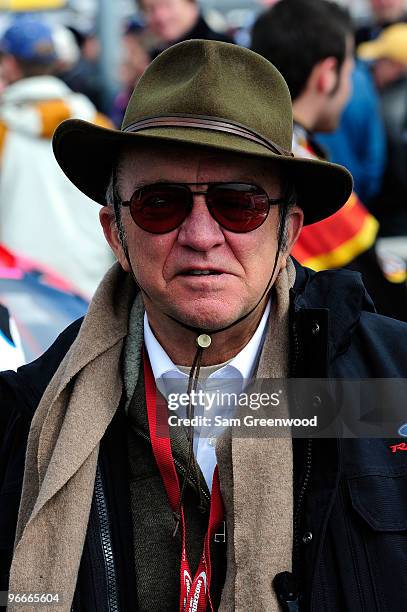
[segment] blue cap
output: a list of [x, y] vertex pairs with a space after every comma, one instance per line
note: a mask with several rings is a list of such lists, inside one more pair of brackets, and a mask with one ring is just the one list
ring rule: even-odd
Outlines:
[[41, 21], [30, 17], [18, 17], [5, 32], [0, 41], [0, 50], [3, 52], [24, 60], [30, 60], [42, 63], [47, 63], [55, 60], [57, 57], [51, 29], [48, 25]]

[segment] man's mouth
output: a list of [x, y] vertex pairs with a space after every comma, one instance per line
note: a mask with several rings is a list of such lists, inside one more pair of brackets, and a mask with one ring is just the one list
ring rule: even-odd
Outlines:
[[223, 273], [221, 271], [211, 270], [203, 270], [189, 269], [191, 270], [186, 270], [181, 273], [181, 275], [186, 276], [192, 275], [193, 276], [204, 276], [219, 275]]

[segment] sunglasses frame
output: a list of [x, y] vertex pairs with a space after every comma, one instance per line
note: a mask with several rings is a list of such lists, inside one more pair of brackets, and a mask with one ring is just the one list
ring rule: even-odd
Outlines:
[[[124, 201], [120, 200], [122, 206], [129, 208], [130, 214], [134, 223], [144, 231], [153, 234], [162, 235], [171, 232], [181, 226], [192, 210], [194, 195], [203, 195], [207, 197], [208, 193], [215, 188], [221, 186], [244, 185], [250, 187], [254, 187], [260, 191], [263, 191], [268, 203], [268, 209], [266, 215], [259, 225], [252, 229], [248, 230], [240, 230], [229, 229], [214, 216], [209, 206], [208, 211], [214, 220], [224, 229], [233, 233], [249, 233], [261, 227], [267, 218], [272, 205], [279, 205], [290, 202], [291, 197], [284, 196], [280, 198], [270, 198], [264, 188], [254, 183], [250, 183], [234, 181], [222, 182], [206, 182], [184, 183], [166, 182], [160, 181], [160, 182], [143, 185], [137, 188], [133, 193], [129, 200]], [[189, 210], [185, 216], [176, 226], [164, 231], [156, 231], [147, 230], [140, 225], [133, 216], [131, 210], [132, 201], [135, 195], [144, 189], [156, 187], [158, 188], [164, 186], [172, 186], [186, 188], [189, 192], [191, 198]], [[201, 185], [207, 185], [208, 187], [206, 191], [193, 190], [189, 187], [193, 185], [198, 187]]]

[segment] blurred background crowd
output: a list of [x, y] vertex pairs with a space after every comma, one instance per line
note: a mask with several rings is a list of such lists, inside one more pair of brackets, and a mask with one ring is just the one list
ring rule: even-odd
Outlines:
[[294, 152], [303, 156], [326, 157], [347, 167], [354, 175], [354, 195], [338, 214], [304, 230], [293, 254], [300, 262], [316, 270], [345, 267], [361, 272], [379, 312], [407, 321], [407, 0], [275, 0], [60, 0], [6, 0], [0, 13], [0, 305], [0, 368], [13, 367], [40, 354], [67, 323], [84, 313], [97, 284], [114, 260], [97, 221], [98, 209], [65, 178], [53, 158], [51, 140], [56, 126], [66, 118], [86, 119], [104, 127], [120, 127], [132, 90], [148, 64], [168, 46], [192, 38], [215, 39], [250, 47], [275, 64], [287, 81], [294, 104]]

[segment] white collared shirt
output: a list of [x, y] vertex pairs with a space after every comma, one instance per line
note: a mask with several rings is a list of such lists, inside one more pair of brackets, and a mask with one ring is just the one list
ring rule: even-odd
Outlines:
[[[215, 382], [216, 379], [233, 380], [234, 384], [233, 392], [240, 393], [253, 376], [265, 338], [267, 321], [270, 311], [270, 301], [269, 301], [258, 326], [252, 337], [245, 347], [233, 358], [210, 375], [207, 380]], [[144, 343], [149, 356], [151, 366], [155, 380], [164, 384], [158, 384], [164, 395], [168, 395], [170, 381], [175, 379], [184, 380], [186, 384], [189, 376], [181, 371], [172, 361], [154, 335], [148, 321], [146, 312], [144, 318]], [[197, 461], [200, 466], [210, 490], [212, 485], [213, 472], [216, 465], [215, 443], [216, 438], [207, 435], [197, 439], [197, 445], [194, 447]], [[215, 434], [220, 435], [222, 430], [217, 426]], [[215, 411], [211, 414], [213, 418], [216, 414], [216, 407], [214, 406]], [[224, 406], [221, 411], [224, 413]]]

